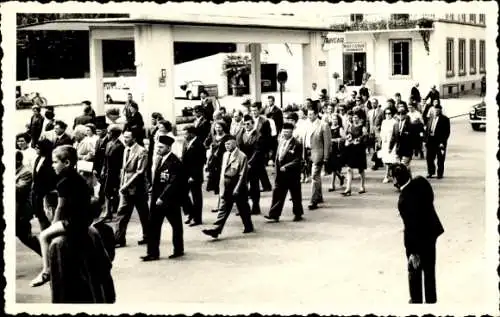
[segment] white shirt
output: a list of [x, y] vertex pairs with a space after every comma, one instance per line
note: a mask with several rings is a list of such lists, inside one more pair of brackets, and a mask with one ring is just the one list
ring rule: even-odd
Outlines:
[[34, 171], [38, 172], [42, 165], [45, 159], [46, 158], [42, 156], [39, 161], [37, 167], [36, 165], [36, 170]]
[[416, 111], [412, 111], [414, 112], [408, 112], [408, 116], [409, 116], [411, 122], [414, 123], [419, 122], [417, 121], [423, 122], [422, 116], [420, 112]]
[[320, 100], [321, 96], [320, 90], [319, 92], [316, 88], [316, 90], [312, 90], [311, 93], [311, 100], [316, 101]]
[[401, 192], [409, 183], [410, 183], [411, 179], [409, 179], [405, 184], [400, 187]]
[[31, 171], [32, 171], [34, 166], [33, 166], [37, 156], [36, 150], [30, 147], [28, 147], [24, 150], [21, 150], [21, 151], [23, 155], [23, 165]]
[[311, 148], [311, 138], [314, 131], [321, 123], [322, 122], [318, 119], [315, 119], [315, 121], [311, 122], [311, 124], [308, 128], [306, 132], [304, 143], [305, 147], [307, 148]]
[[439, 116], [434, 116], [432, 120], [433, 120], [432, 123], [431, 130], [430, 132], [433, 137], [436, 127], [437, 123], [439, 119]]
[[188, 149], [192, 146], [193, 142], [198, 138], [196, 137], [195, 137], [191, 140], [190, 140], [186, 148], [187, 149]]

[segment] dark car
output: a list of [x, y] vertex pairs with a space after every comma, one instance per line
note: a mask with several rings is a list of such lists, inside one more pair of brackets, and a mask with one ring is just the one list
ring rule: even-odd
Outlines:
[[486, 105], [484, 101], [474, 106], [473, 107], [469, 114], [469, 121], [473, 130], [476, 131], [480, 130], [482, 126], [483, 127], [486, 128]]

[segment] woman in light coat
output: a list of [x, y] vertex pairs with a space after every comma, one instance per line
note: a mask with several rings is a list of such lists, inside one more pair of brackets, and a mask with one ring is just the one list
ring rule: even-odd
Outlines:
[[394, 107], [385, 107], [384, 114], [384, 119], [382, 122], [380, 134], [380, 147], [379, 156], [384, 163], [386, 167], [386, 172], [382, 183], [388, 183], [390, 180], [390, 169], [391, 165], [397, 162], [397, 156], [395, 150], [391, 151], [389, 150], [390, 146], [389, 145], [392, 137], [393, 131], [396, 121], [394, 117], [396, 110]]

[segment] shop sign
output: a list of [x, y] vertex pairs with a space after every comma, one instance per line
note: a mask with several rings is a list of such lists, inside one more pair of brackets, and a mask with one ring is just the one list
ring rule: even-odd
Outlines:
[[347, 42], [343, 44], [343, 49], [344, 53], [353, 53], [366, 52], [366, 43], [362, 42]]
[[326, 61], [320, 61], [318, 62], [319, 66], [320, 67], [325, 67], [326, 65]]

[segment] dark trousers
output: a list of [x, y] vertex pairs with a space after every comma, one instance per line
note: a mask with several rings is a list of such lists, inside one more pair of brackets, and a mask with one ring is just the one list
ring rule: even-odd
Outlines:
[[[425, 301], [428, 304], [437, 303], [435, 270], [436, 254], [436, 241], [429, 242], [422, 250], [420, 255], [419, 253], [421, 263], [419, 268], [415, 269], [408, 263], [408, 268], [409, 290], [410, 291], [411, 303], [423, 303], [422, 288], [422, 275], [424, 279]], [[407, 252], [407, 258], [409, 258], [409, 254]]]
[[237, 197], [233, 197], [232, 192], [221, 196], [220, 201], [219, 209], [217, 219], [214, 224], [216, 226], [216, 230], [220, 235], [228, 218], [231, 212], [234, 203], [236, 203], [237, 208], [241, 219], [246, 230], [253, 230], [253, 224], [251, 219], [250, 210], [250, 205], [249, 207], [247, 196], [241, 194]]
[[301, 190], [300, 173], [292, 172], [284, 172], [278, 171], [276, 176], [275, 187], [273, 191], [272, 201], [271, 206], [269, 213], [269, 217], [278, 219], [281, 215], [285, 201], [288, 190], [291, 196], [293, 206], [292, 211], [295, 216], [302, 216], [303, 214], [302, 199]]
[[147, 228], [149, 216], [148, 199], [147, 193], [140, 193], [142, 194], [128, 195], [120, 195], [120, 201], [117, 214], [117, 224], [115, 234], [115, 239], [116, 243], [126, 243], [126, 233], [127, 229], [134, 207], [136, 208], [138, 213], [142, 229], [143, 237], [144, 240], [147, 240]]
[[16, 235], [22, 243], [35, 252], [39, 255], [41, 255], [41, 250], [40, 243], [37, 237], [32, 234], [32, 229], [30, 221], [28, 218], [22, 218], [20, 219], [16, 219]]
[[34, 215], [36, 216], [40, 224], [41, 229], [42, 231], [49, 227], [50, 226], [50, 222], [45, 212], [44, 205], [44, 197], [46, 196], [38, 193], [33, 193], [32, 196], [32, 203]]
[[152, 200], [151, 204], [151, 208], [148, 226], [147, 254], [151, 256], [159, 256], [160, 252], [159, 248], [161, 236], [161, 230], [163, 223], [165, 217], [168, 221], [172, 229], [173, 254], [181, 254], [184, 252], [183, 229], [181, 210], [180, 206], [157, 207], [155, 206], [156, 200]]
[[[254, 214], [260, 214], [260, 190], [259, 175], [260, 167], [256, 167], [248, 170], [248, 176], [249, 194], [250, 198], [252, 201], [252, 206], [251, 213]], [[266, 176], [267, 178], [267, 173]]]
[[107, 216], [111, 216], [116, 213], [117, 213], [119, 201], [119, 196], [117, 195], [105, 195], [106, 201], [106, 214]]
[[270, 143], [270, 158], [268, 158], [274, 162], [276, 158], [276, 154], [278, 145], [278, 137], [276, 136], [272, 137], [271, 136]]
[[446, 146], [444, 149], [440, 149], [438, 143], [431, 139], [427, 140], [426, 148], [427, 150], [426, 157], [428, 174], [431, 175], [435, 174], [436, 170], [435, 161], [437, 157], [437, 176], [443, 176], [444, 170], [444, 165], [446, 154]]
[[[183, 205], [183, 209], [187, 216], [191, 219], [196, 223], [202, 223], [202, 212], [203, 204], [202, 185], [202, 181], [194, 181], [187, 184], [187, 189], [188, 189], [186, 197]], [[190, 192], [191, 198], [189, 195]]]
[[[267, 161], [263, 162], [265, 163], [259, 165], [257, 170], [256, 171], [257, 174], [261, 184], [262, 184], [262, 188], [266, 191], [271, 190], [272, 188], [266, 169], [266, 165]], [[260, 187], [258, 187], [259, 189], [260, 192]]]

